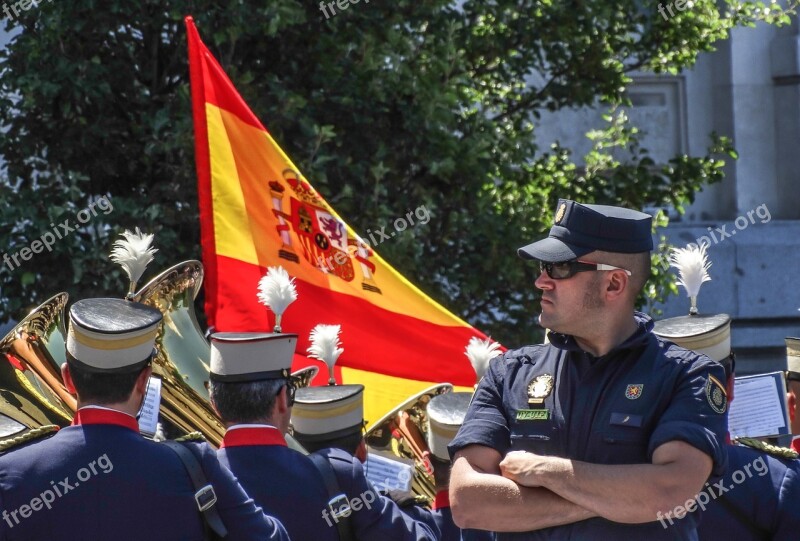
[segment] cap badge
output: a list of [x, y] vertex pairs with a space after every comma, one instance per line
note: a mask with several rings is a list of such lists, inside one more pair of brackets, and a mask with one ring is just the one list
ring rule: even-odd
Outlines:
[[533, 378], [529, 383], [527, 388], [528, 400], [528, 404], [539, 404], [543, 403], [545, 398], [551, 394], [554, 384], [554, 379], [552, 375], [546, 374]]
[[727, 401], [727, 393], [725, 388], [720, 381], [716, 379], [713, 375], [709, 375], [708, 378], [705, 389], [708, 402], [712, 409], [717, 413], [722, 414], [726, 411]]
[[634, 400], [638, 399], [642, 395], [643, 389], [643, 384], [629, 384], [626, 389], [625, 393], [625, 397], [630, 400]]
[[557, 211], [554, 222], [555, 225], [558, 225], [562, 220], [563, 219], [566, 212], [566, 203], [562, 203]]

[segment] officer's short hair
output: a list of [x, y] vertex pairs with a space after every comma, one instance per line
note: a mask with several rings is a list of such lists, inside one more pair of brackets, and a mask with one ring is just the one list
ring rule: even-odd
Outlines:
[[295, 433], [294, 437], [304, 448], [310, 452], [314, 452], [328, 448], [336, 448], [344, 451], [351, 455], [355, 455], [358, 448], [363, 440], [363, 434], [359, 431], [346, 436], [330, 439], [321, 440], [314, 438], [317, 441], [310, 441], [301, 435]]
[[254, 423], [271, 418], [276, 398], [282, 387], [287, 384], [287, 379], [271, 379], [252, 382], [222, 382], [211, 380], [209, 384], [210, 397], [224, 422], [229, 423]]
[[631, 274], [629, 281], [632, 298], [636, 298], [643, 290], [652, 273], [651, 262], [651, 252], [623, 253], [597, 251], [592, 254], [597, 261], [616, 266], [629, 270]]
[[67, 362], [72, 380], [78, 395], [83, 402], [89, 401], [99, 404], [111, 404], [128, 400], [132, 393], [137, 379], [147, 365], [133, 372], [113, 372], [109, 373], [92, 371], [79, 367], [72, 359], [71, 355], [67, 354]]

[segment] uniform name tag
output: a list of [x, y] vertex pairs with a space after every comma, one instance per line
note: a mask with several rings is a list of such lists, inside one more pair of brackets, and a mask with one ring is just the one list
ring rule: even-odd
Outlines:
[[526, 409], [517, 411], [516, 420], [521, 421], [548, 420], [550, 419], [550, 410], [546, 409]]

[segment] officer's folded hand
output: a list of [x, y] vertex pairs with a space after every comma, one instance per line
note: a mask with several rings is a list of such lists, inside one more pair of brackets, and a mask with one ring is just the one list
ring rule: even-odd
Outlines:
[[539, 487], [544, 486], [544, 474], [553, 469], [550, 466], [552, 457], [545, 456], [523, 451], [512, 451], [507, 454], [499, 464], [501, 475], [513, 481], [522, 486], [531, 487]]

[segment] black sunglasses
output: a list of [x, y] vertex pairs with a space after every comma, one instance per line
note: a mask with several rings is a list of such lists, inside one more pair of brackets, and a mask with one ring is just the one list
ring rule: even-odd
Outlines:
[[549, 262], [539, 261], [540, 272], [545, 272], [552, 279], [557, 280], [561, 280], [570, 278], [579, 272], [594, 271], [617, 270], [623, 270], [629, 276], [631, 276], [631, 272], [625, 269], [618, 267], [600, 263], [592, 263], [575, 260], [560, 262]]

